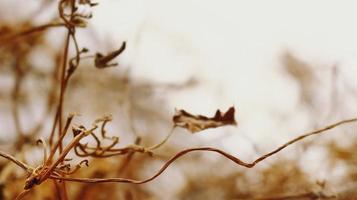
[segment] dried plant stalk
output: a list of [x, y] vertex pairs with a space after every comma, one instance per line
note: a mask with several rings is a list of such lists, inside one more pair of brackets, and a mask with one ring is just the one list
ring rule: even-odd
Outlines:
[[344, 124], [352, 123], [357, 122], [357, 118], [353, 118], [351, 119], [343, 120], [320, 129], [306, 133], [291, 140], [274, 150], [258, 158], [250, 163], [245, 162], [234, 156], [224, 151], [215, 148], [209, 147], [190, 148], [179, 152], [169, 159], [159, 170], [159, 171], [149, 178], [144, 180], [138, 180], [123, 178], [78, 178], [64, 177], [50, 176], [54, 179], [70, 181], [88, 183], [98, 183], [113, 182], [126, 183], [141, 184], [149, 182], [153, 180], [165, 171], [174, 161], [188, 153], [196, 151], [215, 152], [227, 158], [232, 161], [238, 165], [248, 168], [253, 168], [256, 164], [277, 153], [290, 145], [295, 143], [307, 137], [323, 133], [329, 130]]

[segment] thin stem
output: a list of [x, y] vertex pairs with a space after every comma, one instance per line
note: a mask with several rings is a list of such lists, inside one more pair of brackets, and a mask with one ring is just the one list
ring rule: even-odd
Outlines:
[[5, 158], [11, 161], [26, 171], [26, 172], [31, 173], [32, 173], [33, 169], [33, 168], [24, 163], [12, 156], [4, 152], [0, 151], [0, 156]]
[[35, 27], [21, 31], [18, 33], [13, 34], [8, 36], [0, 37], [0, 40], [2, 44], [5, 44], [13, 41], [22, 37], [24, 37], [28, 35], [43, 31], [47, 30], [48, 28], [57, 27], [65, 27], [65, 23], [53, 22], [47, 24]]
[[132, 160], [135, 153], [136, 152], [129, 152], [125, 157], [117, 171], [117, 173], [118, 175], [123, 174], [129, 165], [130, 161]]
[[62, 152], [57, 159], [46, 171], [42, 176], [40, 181], [38, 182], [41, 182], [45, 180], [50, 176], [52, 172], [57, 166], [60, 163], [64, 160], [66, 156], [69, 152], [81, 139], [89, 134], [98, 127], [96, 126], [89, 130], [83, 131], [73, 138], [71, 142], [66, 147]]
[[152, 151], [150, 150], [154, 150], [160, 147], [167, 142], [167, 141], [172, 135], [175, 129], [175, 125], [174, 128], [173, 126], [169, 133], [161, 142], [157, 144], [147, 148], [147, 150]]
[[[63, 106], [64, 96], [67, 83], [65, 74], [66, 74], [67, 63], [68, 57], [70, 40], [71, 36], [74, 32], [74, 26], [71, 26], [71, 25], [68, 21], [63, 14], [63, 9], [62, 4], [64, 1], [62, 0], [59, 4], [59, 12], [62, 20], [65, 21], [67, 29], [68, 29], [65, 44], [63, 55], [62, 67], [61, 72], [61, 80], [60, 95], [59, 102], [55, 118], [55, 123], [56, 123], [58, 119], [58, 127], [59, 137], [61, 136], [62, 126]], [[75, 0], [71, 0], [71, 21], [75, 8]], [[59, 147], [59, 152], [62, 152], [62, 142], [60, 142]], [[53, 139], [53, 135], [49, 137]]]
[[334, 128], [341, 125], [356, 122], [357, 120], [357, 118], [353, 118], [351, 119], [343, 120], [339, 122], [329, 125], [325, 127], [324, 128], [309, 132], [297, 137], [294, 139], [286, 143], [275, 150], [269, 153], [262, 156], [253, 162], [254, 165], [271, 156], [277, 153], [288, 146], [298, 141], [310, 136], [322, 133], [326, 131]]
[[[58, 108], [58, 126], [59, 136], [61, 135], [62, 127], [63, 106], [64, 96], [66, 84], [65, 77], [67, 63], [69, 47], [70, 39], [70, 35], [71, 31], [69, 29], [67, 35], [66, 40], [66, 44], [64, 49], [63, 58], [63, 62], [61, 74], [61, 83], [60, 94], [60, 98]], [[59, 151], [62, 152], [62, 142], [60, 142], [59, 147]]]
[[199, 148], [192, 148], [181, 151], [169, 159], [160, 169], [160, 170], [151, 177], [147, 179], [143, 180], [139, 180], [123, 178], [76, 178], [64, 177], [52, 176], [49, 178], [55, 179], [78, 182], [91, 183], [98, 183], [113, 182], [128, 183], [137, 184], [141, 184], [149, 182], [153, 180], [159, 176], [161, 174], [176, 160], [186, 154], [195, 151], [211, 151], [216, 152], [226, 157], [234, 162], [239, 165], [245, 166], [246, 167], [250, 167], [250, 165], [231, 155], [221, 150], [209, 147], [203, 147]]
[[47, 160], [47, 165], [51, 163], [55, 153], [61, 143], [62, 143], [63, 139], [68, 131], [68, 129], [70, 125], [72, 120], [73, 120], [74, 114], [70, 114], [68, 118], [67, 119], [66, 125], [65, 126], [62, 132], [62, 133], [56, 143], [52, 148], [50, 152], [50, 154]]
[[53, 180], [53, 182], [55, 186], [57, 194], [58, 199], [61, 200], [68, 200], [68, 196], [66, 188], [65, 182], [56, 182], [56, 180]]
[[52, 125], [51, 132], [49, 138], [49, 143], [50, 147], [52, 147], [54, 139], [54, 136], [56, 129], [58, 121], [59, 112], [58, 105], [57, 107], [54, 120]]
[[208, 147], [191, 148], [179, 152], [170, 158], [159, 170], [159, 171], [149, 178], [144, 180], [139, 180], [123, 178], [80, 178], [60, 177], [52, 175], [50, 178], [55, 179], [78, 182], [89, 183], [102, 183], [109, 182], [124, 183], [141, 184], [149, 182], [155, 179], [167, 169], [174, 161], [188, 153], [196, 151], [204, 151], [215, 152], [227, 158], [237, 164], [244, 167], [249, 168], [253, 168], [256, 164], [277, 153], [285, 148], [290, 145], [310, 136], [322, 133], [326, 131], [334, 128], [341, 125], [356, 122], [357, 118], [343, 120], [342, 121], [332, 124], [320, 129], [306, 133], [293, 139], [279, 147], [275, 150], [260, 157], [251, 163], [247, 163], [234, 156], [219, 149]]
[[24, 190], [17, 196], [16, 196], [15, 200], [20, 200], [24, 198], [30, 191], [31, 190]]
[[24, 78], [23, 75], [24, 73], [22, 68], [21, 70], [21, 65], [18, 61], [22, 59], [21, 56], [18, 56], [16, 61], [15, 64], [15, 81], [14, 86], [12, 90], [12, 103], [11, 107], [13, 115], [15, 127], [16, 132], [18, 137], [23, 137], [23, 133], [21, 124], [20, 120], [19, 105], [19, 96], [23, 79]]
[[45, 141], [45, 139], [44, 141], [41, 137], [41, 139], [37, 140], [37, 144], [42, 146], [43, 150], [43, 166], [45, 165], [47, 157], [47, 145]]

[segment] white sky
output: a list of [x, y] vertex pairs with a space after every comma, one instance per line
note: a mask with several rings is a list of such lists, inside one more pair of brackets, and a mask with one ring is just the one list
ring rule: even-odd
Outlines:
[[[264, 1], [252, 0], [247, 1], [233, 0], [109, 0], [100, 2], [99, 6], [93, 9], [94, 17], [91, 21], [90, 27], [99, 34], [99, 43], [103, 49], [118, 48], [123, 40], [127, 41], [129, 47], [120, 58], [121, 66], [129, 67], [134, 77], [139, 79], [143, 78], [164, 83], [176, 83], [185, 81], [193, 76], [200, 81], [200, 86], [170, 95], [172, 113], [175, 108], [183, 108], [195, 113], [212, 115], [217, 107], [223, 110], [234, 104], [238, 110], [237, 117], [240, 123], [237, 129], [229, 130], [247, 133], [252, 139], [267, 139], [272, 142], [285, 141], [288, 133], [306, 130], [306, 112], [296, 109], [299, 102], [297, 86], [287, 77], [282, 76], [280, 59], [283, 52], [288, 49], [301, 59], [327, 71], [337, 63], [341, 73], [351, 84], [357, 87], [357, 81], [354, 81], [357, 74], [357, 12], [355, 12], [357, 1], [325, 0], [301, 0], [297, 1], [279, 0]], [[11, 11], [25, 4], [25, 0], [18, 0], [17, 3], [3, 2], [6, 6], [0, 9], [4, 16], [12, 16]], [[272, 112], [288, 116], [283, 123], [272, 116]], [[280, 133], [278, 137], [272, 135], [273, 131]], [[227, 145], [235, 148], [236, 144]]]
[[[174, 95], [170, 104], [174, 107], [187, 109], [195, 113], [212, 114], [216, 108], [226, 109], [233, 104], [237, 107], [241, 130], [245, 132], [253, 132], [263, 138], [269, 137], [274, 130], [290, 132], [295, 129], [285, 129], [278, 123], [271, 119], [271, 110], [286, 113], [296, 112], [286, 127], [303, 122], [303, 115], [296, 111], [296, 106], [299, 102], [296, 86], [279, 72], [281, 66], [279, 58], [285, 50], [290, 50], [303, 60], [316, 65], [316, 67], [329, 69], [337, 63], [345, 77], [353, 81], [357, 73], [357, 22], [356, 1], [301, 0], [297, 1], [280, 0], [264, 1], [252, 0], [248, 1], [228, 0], [117, 0], [102, 3], [95, 10], [93, 24], [98, 27], [103, 36], [118, 42], [124, 40], [128, 41], [128, 49], [121, 62], [132, 68], [134, 77], [149, 79], [160, 82], [181, 82], [193, 76], [198, 78], [202, 85], [195, 89]], [[305, 129], [300, 127], [295, 132]]]
[[[93, 25], [98, 26], [102, 35], [120, 43], [124, 40], [128, 41], [127, 51], [121, 58], [121, 62], [132, 69], [133, 77], [149, 79], [157, 82], [172, 83], [182, 82], [193, 76], [199, 79], [201, 85], [196, 88], [170, 95], [170, 107], [175, 108], [182, 108], [197, 114], [212, 115], [216, 108], [225, 109], [234, 104], [238, 111], [236, 115], [239, 124], [237, 128], [223, 128], [223, 130], [208, 130], [198, 136], [206, 139], [208, 147], [215, 138], [229, 151], [247, 161], [257, 158], [249, 140], [254, 142], [263, 151], [271, 150], [294, 136], [311, 129], [307, 110], [300, 110], [297, 85], [281, 73], [281, 56], [287, 49], [299, 58], [319, 68], [324, 76], [330, 73], [333, 65], [337, 64], [341, 75], [357, 88], [357, 67], [357, 1], [325, 0], [301, 0], [297, 1], [281, 0], [260, 1], [256, 0], [243, 1], [235, 0], [118, 0], [103, 3], [95, 11]], [[325, 158], [317, 147], [308, 154], [302, 162], [311, 163], [308, 167], [313, 172], [314, 177], [322, 179], [327, 176], [339, 176], [339, 168], [336, 172], [321, 170], [320, 164]], [[327, 126], [325, 119], [313, 119]], [[325, 85], [329, 83], [329, 77], [321, 80]], [[297, 147], [286, 156], [299, 152]]]

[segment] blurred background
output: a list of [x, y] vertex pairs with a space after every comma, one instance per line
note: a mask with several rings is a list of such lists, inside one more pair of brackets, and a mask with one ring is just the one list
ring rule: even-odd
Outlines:
[[[148, 146], [156, 143], [164, 137], [173, 125], [171, 119], [177, 109], [184, 109], [194, 114], [213, 116], [217, 108], [226, 111], [230, 106], [235, 106], [238, 125], [206, 130], [193, 135], [186, 130], [178, 129], [166, 144], [151, 158], [144, 155], [135, 155], [130, 162], [125, 164], [124, 158], [113, 158], [98, 162], [91, 162], [88, 170], [83, 170], [79, 176], [131, 177], [141, 179], [151, 176], [174, 153], [189, 147], [208, 146], [219, 148], [232, 154], [247, 162], [252, 161], [296, 136], [341, 120], [357, 116], [357, 33], [355, 1], [294, 1], [274, 0], [270, 1], [208, 0], [109, 0], [99, 2], [98, 6], [92, 8], [80, 7], [78, 12], [93, 14], [86, 28], [76, 30], [79, 46], [88, 48], [91, 53], [112, 51], [119, 48], [123, 41], [127, 41], [127, 50], [114, 60], [120, 64], [115, 68], [96, 69], [90, 61], [83, 61], [71, 80], [65, 98], [64, 115], [73, 112], [82, 114], [76, 120], [77, 124], [89, 125], [97, 118], [105, 114], [112, 114], [114, 119], [107, 132], [120, 137], [120, 146], [134, 143], [136, 137], [142, 137], [142, 144]], [[245, 169], [219, 156], [209, 153], [195, 153], [179, 160], [156, 180], [143, 185], [105, 184], [91, 185], [68, 183], [71, 199], [288, 199], [350, 199], [357, 198], [356, 124], [351, 124], [331, 131], [327, 134], [310, 138], [292, 146], [263, 162], [253, 169]], [[41, 162], [41, 150], [31, 144], [39, 137], [47, 138], [52, 125], [57, 95], [58, 71], [66, 30], [58, 27], [21, 38], [8, 44], [0, 39], [0, 148], [35, 165]], [[0, 38], [33, 27], [48, 23], [58, 19], [57, 1], [45, 0], [0, 0]], [[10, 189], [9, 177], [16, 178], [11, 184], [22, 184], [24, 179], [18, 169], [1, 159], [0, 181], [3, 198], [10, 198], [22, 189]], [[33, 192], [31, 198], [54, 199], [44, 187]], [[117, 168], [108, 169], [108, 162]], [[104, 189], [115, 192], [104, 193]]]

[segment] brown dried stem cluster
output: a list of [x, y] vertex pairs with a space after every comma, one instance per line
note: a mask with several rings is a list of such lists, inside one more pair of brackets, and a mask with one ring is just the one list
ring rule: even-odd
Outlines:
[[[353, 119], [344, 120], [314, 131], [306, 133], [286, 143], [275, 150], [260, 157], [250, 163], [245, 162], [234, 156], [222, 150], [210, 147], [191, 148], [180, 151], [169, 159], [165, 163], [153, 176], [143, 180], [139, 180], [124, 178], [83, 178], [67, 177], [67, 175], [71, 175], [77, 172], [84, 163], [88, 167], [88, 159], [90, 157], [102, 157], [102, 158], [126, 154], [136, 152], [153, 154], [153, 152], [148, 148], [136, 145], [132, 145], [122, 149], [112, 148], [119, 142], [117, 137], [110, 138], [106, 136], [105, 125], [112, 118], [106, 117], [96, 120], [92, 128], [87, 129], [82, 126], [73, 128], [73, 139], [65, 146], [56, 159], [54, 157], [69, 128], [74, 115], [70, 115], [68, 118], [64, 129], [58, 140], [53, 146], [48, 157], [44, 154], [44, 163], [35, 168], [29, 166], [4, 152], [0, 152], [0, 156], [10, 160], [25, 170], [29, 175], [25, 182], [24, 191], [16, 198], [21, 199], [34, 185], [39, 185], [43, 182], [48, 179], [86, 183], [124, 183], [141, 184], [149, 182], [153, 180], [163, 173], [174, 161], [186, 154], [196, 151], [215, 152], [229, 159], [238, 165], [248, 168], [251, 168], [260, 162], [273, 155], [292, 144], [310, 136], [323, 133], [340, 125], [356, 122], [357, 118]], [[87, 158], [87, 159], [83, 160], [73, 168], [67, 161], [72, 159], [66, 158], [67, 154], [73, 149], [77, 149], [75, 151], [77, 156]], [[81, 144], [79, 140], [90, 135], [95, 139], [96, 143], [95, 147], [88, 146], [87, 144]], [[113, 142], [108, 146], [103, 147], [100, 142], [104, 139], [108, 139]], [[102, 123], [100, 128], [101, 138], [100, 140], [94, 131], [98, 129], [98, 123]], [[45, 144], [44, 141], [40, 141], [41, 144]]]

